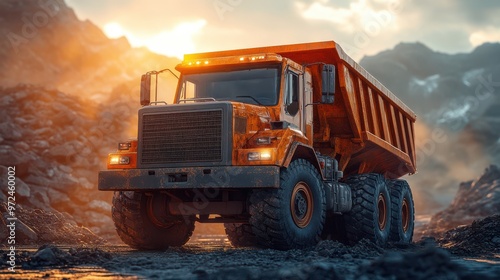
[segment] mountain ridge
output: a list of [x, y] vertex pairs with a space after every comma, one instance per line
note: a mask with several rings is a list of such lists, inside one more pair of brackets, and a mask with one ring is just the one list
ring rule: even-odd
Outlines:
[[[2, 21], [0, 28], [0, 37], [7, 39], [0, 42], [0, 61], [5, 62], [0, 65], [0, 70], [3, 74], [0, 78], [0, 84], [4, 86], [15, 86], [20, 80], [24, 83], [56, 88], [67, 93], [94, 96], [98, 97], [105, 93], [110, 91], [120, 83], [136, 80], [138, 84], [141, 74], [154, 69], [162, 69], [166, 66], [173, 68], [180, 60], [153, 53], [145, 48], [132, 48], [126, 38], [110, 39], [94, 24], [88, 20], [80, 21], [73, 10], [61, 0], [41, 1], [17, 0], [7, 0], [0, 3], [0, 17]], [[43, 5], [39, 3], [48, 3], [51, 5]]]

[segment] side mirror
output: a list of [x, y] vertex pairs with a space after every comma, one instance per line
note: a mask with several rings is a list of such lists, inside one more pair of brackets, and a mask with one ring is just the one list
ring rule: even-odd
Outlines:
[[325, 64], [324, 66], [323, 64], [322, 77], [322, 88], [321, 90], [322, 94], [322, 98], [321, 103], [331, 104], [334, 102], [335, 86], [335, 66], [330, 64]]
[[151, 98], [151, 75], [149, 74], [145, 74], [141, 76], [141, 81], [140, 98], [140, 102], [142, 106], [145, 106], [150, 104]]

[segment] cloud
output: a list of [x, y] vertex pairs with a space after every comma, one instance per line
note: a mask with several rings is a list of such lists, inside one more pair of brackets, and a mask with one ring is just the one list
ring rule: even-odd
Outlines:
[[313, 3], [307, 7], [303, 2], [297, 2], [297, 9], [301, 10], [301, 14], [305, 19], [312, 20], [321, 20], [330, 22], [339, 26], [343, 30], [347, 32], [352, 32], [353, 28], [352, 24], [348, 24], [354, 20], [355, 15], [352, 9], [342, 8], [329, 7], [325, 5], [324, 1]]
[[[466, 0], [389, 0], [292, 0], [211, 0], [201, 1], [195, 0], [175, 1], [153, 0], [144, 1], [132, 0], [86, 1], [66, 0], [69, 5], [75, 8], [77, 15], [82, 19], [88, 18], [101, 27], [111, 22], [119, 24], [133, 45], [135, 40], [156, 42], [153, 50], [178, 56], [182, 52], [199, 52], [238, 48], [317, 41], [334, 40], [340, 43], [348, 53], [358, 60], [364, 55], [371, 55], [390, 48], [403, 41], [408, 42], [420, 41], [435, 50], [445, 52], [467, 52], [484, 40], [499, 40], [491, 26], [500, 26], [500, 2], [496, 0], [484, 0], [477, 2]], [[214, 3], [228, 4], [221, 17]], [[201, 26], [200, 20], [205, 21]], [[184, 28], [188, 31], [180, 32]]]
[[487, 42], [489, 42], [500, 41], [500, 30], [499, 28], [491, 27], [487, 27], [487, 28], [473, 32], [470, 34], [469, 39], [470, 43], [475, 47]]
[[361, 28], [367, 29], [376, 22], [380, 25], [392, 25], [397, 15], [400, 11], [397, 5], [401, 5], [400, 1], [385, 2], [380, 0], [358, 0], [350, 2], [346, 8], [324, 0], [318, 0], [309, 5], [301, 1], [296, 2], [296, 6], [303, 18], [307, 20], [316, 20], [330, 22], [337, 28], [342, 31], [348, 33], [352, 33]]

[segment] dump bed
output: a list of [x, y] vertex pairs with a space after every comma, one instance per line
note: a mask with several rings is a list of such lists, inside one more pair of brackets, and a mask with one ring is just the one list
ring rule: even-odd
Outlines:
[[[205, 57], [220, 57], [238, 55], [265, 53], [275, 53], [303, 65], [310, 65], [313, 76], [314, 99], [317, 103], [321, 98], [320, 86], [321, 68], [319, 63], [332, 64], [337, 67], [335, 100], [333, 104], [322, 104], [314, 105], [314, 120], [313, 124], [314, 136], [314, 147], [322, 153], [333, 156], [339, 160], [339, 167], [347, 176], [351, 174], [375, 172], [383, 174], [389, 178], [397, 178], [416, 171], [416, 162], [414, 132], [415, 113], [391, 92], [345, 53], [338, 44], [332, 41], [267, 47], [208, 53], [201, 55]], [[185, 59], [196, 58], [200, 54], [196, 55]]]

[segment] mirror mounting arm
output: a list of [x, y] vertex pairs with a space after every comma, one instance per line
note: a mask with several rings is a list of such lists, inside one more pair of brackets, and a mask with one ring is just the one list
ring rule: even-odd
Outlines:
[[[152, 104], [165, 103], [163, 102], [157, 102], [158, 88], [158, 75], [164, 72], [168, 72], [172, 74], [175, 78], [179, 79], [179, 77], [171, 70], [167, 68], [168, 69], [163, 69], [159, 71], [150, 71], [143, 75], [142, 74], [141, 81], [140, 102], [142, 106], [144, 106]], [[155, 102], [151, 102], [151, 76], [155, 74]]]

